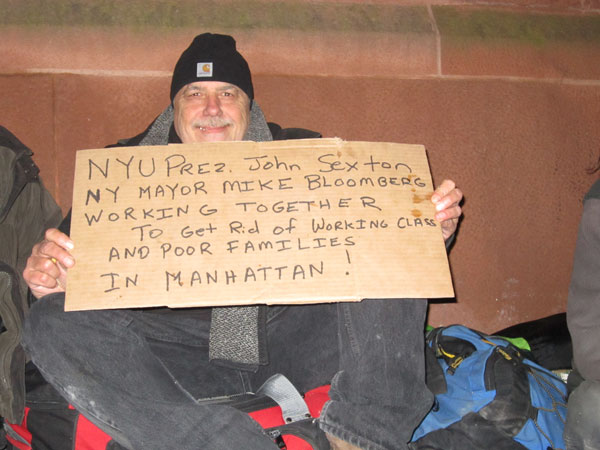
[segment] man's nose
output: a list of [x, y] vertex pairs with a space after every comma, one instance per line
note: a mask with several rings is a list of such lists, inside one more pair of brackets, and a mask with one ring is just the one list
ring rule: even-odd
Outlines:
[[209, 94], [206, 98], [206, 102], [204, 111], [206, 115], [215, 116], [221, 114], [221, 108], [219, 96], [215, 94]]

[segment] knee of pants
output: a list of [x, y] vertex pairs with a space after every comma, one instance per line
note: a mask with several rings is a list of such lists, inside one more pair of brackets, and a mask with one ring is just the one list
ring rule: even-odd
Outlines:
[[31, 307], [25, 319], [23, 328], [22, 341], [25, 348], [30, 352], [46, 345], [52, 346], [59, 339], [62, 334], [69, 335], [71, 340], [74, 336], [68, 332], [69, 327], [67, 323], [70, 319], [64, 311], [64, 294], [51, 294], [35, 302]]
[[597, 411], [600, 411], [600, 382], [585, 381], [578, 386], [569, 397], [568, 406], [568, 418], [569, 422], [581, 425], [587, 424], [597, 429], [600, 427], [600, 416]]

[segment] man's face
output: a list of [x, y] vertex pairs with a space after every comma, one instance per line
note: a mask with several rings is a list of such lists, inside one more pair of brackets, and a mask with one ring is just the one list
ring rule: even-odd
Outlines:
[[189, 84], [180, 89], [173, 99], [174, 111], [174, 125], [177, 133], [183, 143], [222, 141], [242, 140], [247, 130], [249, 123], [249, 111], [250, 101], [247, 95], [238, 87], [228, 83], [216, 81], [202, 81]]

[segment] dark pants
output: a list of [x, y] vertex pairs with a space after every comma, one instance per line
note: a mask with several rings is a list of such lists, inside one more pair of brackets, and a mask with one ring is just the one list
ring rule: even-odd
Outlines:
[[34, 362], [48, 381], [75, 407], [125, 447], [135, 449], [218, 450], [240, 448], [251, 450], [278, 448], [248, 415], [226, 405], [200, 403], [195, 400], [255, 391], [273, 373], [283, 373], [301, 392], [332, 381], [331, 400], [325, 405], [320, 422], [321, 429], [365, 449], [403, 449], [417, 426], [430, 407], [433, 398], [424, 381], [424, 327], [426, 300], [366, 300], [362, 302], [297, 306], [277, 309], [267, 324], [269, 363], [255, 373], [222, 367], [208, 362], [209, 316], [184, 316], [180, 312], [159, 314], [142, 310], [116, 310], [63, 312], [64, 295], [48, 295], [34, 304], [25, 325], [24, 343]]
[[564, 434], [564, 438], [567, 450], [600, 450], [600, 382], [584, 381], [570, 394], [568, 402], [567, 419]]

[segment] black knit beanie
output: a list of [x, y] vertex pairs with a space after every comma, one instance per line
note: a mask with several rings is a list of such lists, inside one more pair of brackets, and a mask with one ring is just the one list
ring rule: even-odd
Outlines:
[[179, 90], [187, 84], [199, 81], [218, 81], [225, 82], [235, 85], [245, 92], [252, 101], [254, 97], [253, 88], [249, 66], [244, 58], [236, 49], [236, 42], [231, 36], [217, 34], [205, 33], [195, 37], [189, 47], [183, 52], [175, 66], [172, 78], [170, 96], [171, 102]]

